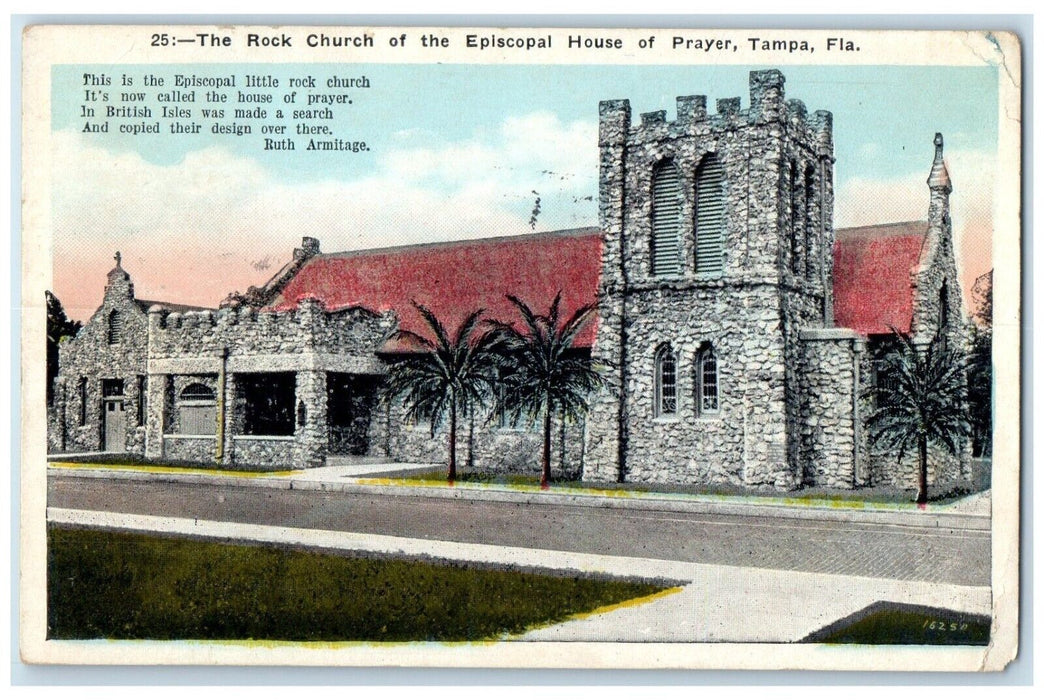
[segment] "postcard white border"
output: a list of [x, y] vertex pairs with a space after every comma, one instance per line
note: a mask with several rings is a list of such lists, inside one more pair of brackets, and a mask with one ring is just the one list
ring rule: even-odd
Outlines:
[[[482, 667], [661, 668], [833, 669], [950, 670], [996, 670], [1016, 654], [1018, 629], [1019, 398], [1020, 196], [1021, 131], [1015, 126], [1021, 113], [1021, 72], [1017, 60], [1007, 66], [1012, 79], [999, 85], [1001, 127], [998, 146], [999, 162], [1014, 165], [1000, 173], [993, 265], [1006, 273], [995, 278], [995, 359], [997, 395], [994, 463], [1013, 466], [994, 473], [993, 584], [997, 625], [990, 646], [984, 649], [942, 648], [862, 649], [801, 645], [642, 645], [640, 662], [635, 661], [634, 645], [569, 643], [570, 656], [565, 659], [556, 643], [457, 645], [445, 650], [425, 645], [396, 645], [394, 665]], [[26, 361], [22, 367], [21, 597], [22, 603], [21, 647], [24, 660], [36, 663], [148, 664], [387, 665], [390, 661], [384, 645], [353, 645], [350, 649], [246, 648], [242, 645], [91, 642], [58, 642], [43, 640], [43, 548], [46, 475], [30, 466], [44, 463], [44, 366]], [[50, 284], [48, 161], [50, 98], [49, 65], [84, 61], [86, 46], [92, 62], [178, 62], [168, 53], [158, 53], [134, 41], [140, 26], [107, 26], [34, 27], [26, 36], [23, 48], [23, 125], [22, 358], [43, 357], [43, 292]], [[847, 31], [865, 45], [875, 42], [878, 49], [823, 62], [832, 65], [910, 64], [975, 65], [990, 53], [989, 41], [981, 34], [960, 31], [930, 35], [890, 30], [882, 33]], [[346, 60], [342, 54], [313, 51], [302, 57], [235, 50], [210, 59], [193, 57], [193, 62], [305, 62]], [[606, 63], [604, 56], [590, 59], [558, 56], [558, 50], [539, 56], [511, 57], [521, 63]], [[428, 62], [431, 57], [397, 53], [393, 57], [367, 54], [361, 61]], [[628, 56], [620, 62], [690, 63], [679, 56]], [[994, 34], [1006, 56], [1020, 55], [1013, 34]], [[783, 66], [820, 62], [821, 56], [792, 59], [772, 57], [771, 64]], [[585, 29], [590, 32], [668, 32], [672, 29]], [[827, 34], [826, 30], [780, 30], [779, 34]], [[69, 41], [52, 43], [53, 31], [64, 33]], [[465, 32], [469, 29], [438, 27], [438, 32]], [[476, 63], [475, 54], [451, 60]], [[489, 51], [481, 62], [499, 60]], [[753, 64], [746, 56], [735, 64]], [[575, 32], [574, 28], [547, 31]]]

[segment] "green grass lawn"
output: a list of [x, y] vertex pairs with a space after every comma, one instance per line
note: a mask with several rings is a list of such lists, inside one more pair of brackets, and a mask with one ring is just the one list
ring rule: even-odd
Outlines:
[[327, 641], [464, 641], [490, 639], [664, 590], [669, 586], [661, 583], [560, 576], [388, 559], [362, 558], [271, 547], [239, 545], [68, 528], [50, 528], [48, 535], [48, 637], [54, 639], [169, 639]]
[[962, 613], [958, 611], [882, 601], [821, 629], [801, 641], [841, 644], [975, 645], [979, 646], [989, 644], [990, 620], [987, 616]]
[[[916, 500], [916, 490], [882, 486], [853, 489], [834, 489], [822, 487], [809, 487], [794, 491], [780, 491], [769, 487], [759, 488], [745, 487], [727, 484], [664, 484], [633, 482], [617, 483], [587, 482], [576, 480], [551, 481], [556, 488], [599, 490], [618, 492], [681, 494], [712, 496], [762, 497], [816, 505], [825, 502], [857, 506], [863, 504], [910, 504]], [[456, 483], [487, 484], [507, 486], [539, 487], [539, 474], [476, 472], [458, 472]], [[442, 469], [420, 472], [392, 472], [374, 476], [373, 478], [399, 479], [405, 482], [446, 484], [446, 471]], [[929, 501], [936, 504], [944, 504], [972, 494], [971, 486], [962, 482], [929, 488]]]

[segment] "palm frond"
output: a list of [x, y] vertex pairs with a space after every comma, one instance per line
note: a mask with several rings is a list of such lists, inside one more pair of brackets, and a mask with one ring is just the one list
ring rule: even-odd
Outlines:
[[960, 453], [963, 438], [970, 434], [966, 401], [967, 391], [966, 383], [967, 361], [959, 351], [943, 348], [939, 338], [935, 338], [925, 346], [919, 347], [910, 336], [893, 328], [894, 342], [883, 359], [883, 365], [890, 378], [889, 384], [875, 387], [863, 395], [875, 400], [876, 408], [867, 418], [867, 430], [871, 442], [898, 452], [899, 461], [922, 440], [939, 446], [955, 456]]
[[432, 311], [425, 306], [414, 301], [410, 301], [422, 316], [434, 334], [436, 339], [432, 345], [443, 349], [451, 347], [451, 343], [449, 337], [443, 324]]

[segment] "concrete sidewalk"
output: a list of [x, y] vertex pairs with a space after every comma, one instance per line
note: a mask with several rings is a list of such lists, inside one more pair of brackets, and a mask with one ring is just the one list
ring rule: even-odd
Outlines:
[[459, 482], [452, 487], [432, 482], [411, 482], [398, 476], [381, 478], [380, 474], [431, 471], [436, 464], [355, 464], [276, 473], [238, 472], [185, 468], [64, 463], [56, 462], [49, 465], [49, 473], [74, 473], [78, 476], [263, 488], [332, 491], [537, 504], [577, 506], [756, 517], [766, 517], [989, 531], [991, 524], [991, 501], [989, 490], [943, 505], [930, 504], [922, 508], [910, 503], [868, 503], [838, 499], [809, 499], [783, 494], [777, 497], [751, 496], [725, 496], [566, 487], [558, 487], [542, 490], [535, 486], [516, 486]]
[[53, 523], [248, 542], [290, 545], [342, 552], [372, 553], [567, 573], [601, 573], [614, 576], [664, 579], [679, 583], [679, 589], [654, 598], [589, 614], [510, 638], [504, 641], [794, 642], [821, 628], [878, 601], [907, 603], [991, 615], [991, 596], [989, 588], [726, 566], [408, 538], [141, 515], [48, 508], [48, 521]]

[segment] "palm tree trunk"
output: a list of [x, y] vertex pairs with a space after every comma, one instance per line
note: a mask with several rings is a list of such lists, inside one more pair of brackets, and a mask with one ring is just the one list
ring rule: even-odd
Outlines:
[[922, 435], [918, 439], [919, 463], [917, 504], [925, 504], [927, 500], [927, 437]]
[[551, 430], [551, 414], [550, 401], [548, 401], [545, 411], [544, 419], [543, 432], [542, 471], [540, 484], [542, 489], [548, 488], [550, 477]]
[[457, 428], [457, 407], [455, 401], [451, 401], [450, 414], [449, 441], [449, 461], [448, 482], [452, 485], [456, 479], [456, 450]]

